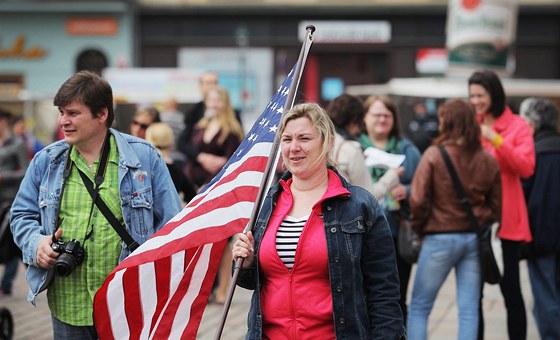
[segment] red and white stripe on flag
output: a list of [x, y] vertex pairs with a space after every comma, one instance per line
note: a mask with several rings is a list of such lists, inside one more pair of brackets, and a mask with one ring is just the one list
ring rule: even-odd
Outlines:
[[294, 72], [294, 67], [232, 157], [216, 177], [178, 214], [114, 269], [94, 297], [94, 322], [100, 339], [195, 339], [204, 310], [207, 304], [219, 263], [228, 238], [244, 230], [251, 216], [267, 164]]

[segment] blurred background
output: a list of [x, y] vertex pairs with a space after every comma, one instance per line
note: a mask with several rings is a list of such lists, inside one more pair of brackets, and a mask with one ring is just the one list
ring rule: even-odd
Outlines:
[[324, 104], [343, 92], [364, 96], [372, 94], [387, 94], [396, 98], [400, 106], [401, 124], [406, 126], [413, 116], [413, 107], [420, 100], [432, 114], [445, 98], [467, 97], [467, 77], [475, 69], [492, 68], [502, 76], [510, 105], [515, 112], [521, 100], [529, 96], [543, 96], [560, 103], [560, 0], [211, 0], [64, 1], [0, 0], [0, 106], [24, 117], [27, 128], [46, 145], [55, 139], [57, 110], [52, 104], [52, 97], [62, 83], [75, 72], [85, 69], [93, 70], [103, 75], [113, 86], [117, 116], [116, 128], [127, 132], [133, 112], [140, 105], [162, 106], [169, 98], [174, 97], [183, 112], [202, 99], [198, 89], [198, 78], [206, 69], [219, 73], [221, 83], [230, 91], [234, 107], [240, 111], [244, 128], [248, 130], [297, 59], [307, 24], [316, 26], [315, 38], [299, 89], [298, 101], [312, 101]]

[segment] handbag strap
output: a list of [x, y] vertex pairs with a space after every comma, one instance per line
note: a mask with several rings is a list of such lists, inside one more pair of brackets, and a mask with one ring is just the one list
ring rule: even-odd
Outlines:
[[441, 153], [451, 177], [456, 191], [459, 197], [460, 202], [463, 208], [467, 213], [471, 226], [473, 230], [478, 231], [479, 227], [478, 222], [472, 210], [472, 207], [462, 185], [449, 156], [443, 145], [439, 145], [439, 149]]

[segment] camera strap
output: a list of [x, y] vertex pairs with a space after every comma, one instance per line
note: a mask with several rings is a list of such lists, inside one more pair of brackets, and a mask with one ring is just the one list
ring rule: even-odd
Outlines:
[[94, 189], [93, 184], [86, 174], [84, 173], [78, 168], [77, 169], [87, 190], [95, 204], [104, 216], [121, 238], [127, 245], [127, 248], [132, 252], [138, 248], [139, 244], [134, 240], [121, 223], [117, 219], [103, 200], [98, 193], [100, 186], [104, 180], [104, 176], [107, 165], [110, 147], [109, 145], [110, 133], [108, 130], [107, 133], [106, 138], [104, 143], [98, 168], [95, 177], [95, 187]]

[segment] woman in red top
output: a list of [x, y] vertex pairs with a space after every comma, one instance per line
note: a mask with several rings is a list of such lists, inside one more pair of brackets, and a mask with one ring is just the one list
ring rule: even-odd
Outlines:
[[295, 106], [283, 116], [278, 131], [281, 137], [281, 153], [284, 166], [288, 170], [277, 184], [267, 194], [252, 232], [240, 235], [233, 248], [234, 259], [245, 258], [236, 284], [254, 291], [249, 314], [247, 339], [361, 339], [398, 340], [404, 335], [402, 312], [399, 306], [399, 284], [395, 253], [388, 224], [374, 197], [363, 188], [350, 185], [334, 169], [332, 154], [335, 132], [333, 124], [324, 110], [315, 103], [303, 103]]
[[[506, 104], [506, 96], [500, 80], [494, 72], [488, 70], [472, 73], [468, 81], [470, 102], [474, 107], [481, 126], [483, 148], [497, 159], [500, 167], [502, 183], [502, 217], [499, 235], [502, 241], [504, 265], [504, 275], [500, 285], [507, 311], [508, 332], [510, 339], [526, 339], [526, 313], [520, 285], [519, 269], [520, 251], [522, 243], [532, 241], [528, 220], [526, 204], [520, 179], [532, 176], [535, 165], [535, 155], [531, 129], [524, 119], [514, 114]], [[479, 339], [483, 333], [483, 321], [481, 313], [479, 332]]]

